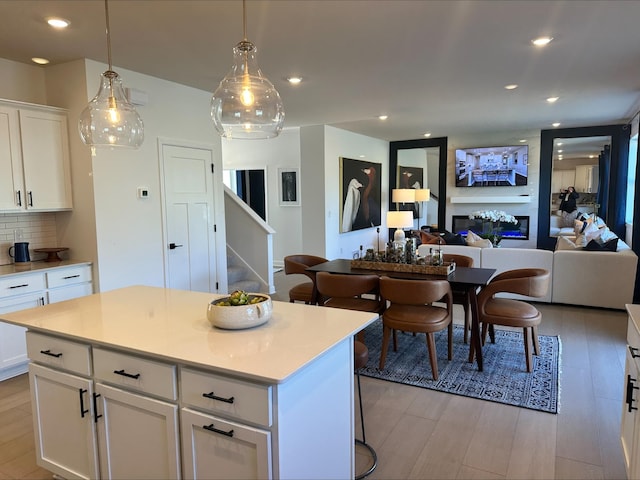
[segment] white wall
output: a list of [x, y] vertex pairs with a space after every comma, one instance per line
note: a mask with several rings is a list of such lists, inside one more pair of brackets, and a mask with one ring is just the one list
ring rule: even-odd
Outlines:
[[54, 106], [62, 106], [47, 102], [45, 86], [45, 72], [44, 67], [28, 65], [0, 58], [0, 98], [39, 104], [48, 104]]
[[[536, 248], [537, 242], [538, 214], [540, 167], [540, 131], [528, 131], [516, 136], [512, 133], [507, 135], [501, 134], [464, 135], [448, 137], [447, 180], [446, 229], [451, 229], [453, 215], [467, 215], [473, 211], [489, 209], [502, 210], [512, 215], [530, 215], [529, 240], [503, 240], [501, 244], [506, 247], [529, 248]], [[493, 187], [473, 188], [455, 187], [455, 152], [456, 148], [481, 147], [508, 145], [519, 145], [521, 139], [525, 139], [529, 147], [528, 160], [528, 181], [526, 186], [508, 187]], [[451, 203], [451, 197], [498, 197], [515, 196], [528, 195], [531, 203], [516, 204], [500, 203], [487, 203], [483, 202], [471, 204], [465, 203]]]
[[[294, 253], [302, 253], [302, 229], [301, 229], [303, 201], [300, 206], [281, 206], [279, 200], [279, 168], [300, 168], [300, 137], [298, 128], [283, 129], [279, 136], [273, 139], [263, 140], [236, 140], [222, 139], [222, 146], [223, 168], [240, 170], [245, 169], [265, 169], [266, 192], [267, 222], [276, 232], [273, 236], [273, 256], [275, 265], [282, 265], [284, 256]], [[301, 195], [303, 195], [305, 185], [301, 182]], [[229, 243], [233, 243], [233, 239], [229, 239]]]

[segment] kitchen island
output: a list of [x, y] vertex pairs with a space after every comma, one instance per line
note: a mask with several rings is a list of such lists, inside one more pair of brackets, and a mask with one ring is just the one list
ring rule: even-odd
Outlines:
[[273, 316], [267, 324], [248, 330], [222, 330], [211, 327], [206, 317], [207, 303], [221, 295], [137, 286], [102, 293], [14, 313], [0, 315], [2, 321], [26, 327], [38, 465], [66, 478], [350, 478], [354, 477], [353, 335], [378, 317], [373, 314], [274, 301]]

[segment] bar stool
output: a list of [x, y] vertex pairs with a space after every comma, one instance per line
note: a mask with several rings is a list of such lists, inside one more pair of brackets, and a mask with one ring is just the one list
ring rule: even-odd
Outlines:
[[366, 441], [365, 427], [361, 392], [360, 373], [360, 369], [366, 365], [368, 361], [368, 349], [363, 343], [357, 340], [354, 340], [354, 366], [357, 380], [358, 394], [360, 414], [362, 434], [362, 440], [356, 438], [355, 442], [368, 450], [372, 458], [372, 463], [366, 471], [360, 474], [356, 474], [355, 479], [359, 480], [371, 474], [377, 468], [377, 455], [374, 449]]

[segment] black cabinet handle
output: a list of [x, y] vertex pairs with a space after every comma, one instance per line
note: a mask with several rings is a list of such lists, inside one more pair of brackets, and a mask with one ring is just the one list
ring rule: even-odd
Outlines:
[[98, 423], [98, 419], [103, 416], [98, 414], [97, 403], [97, 399], [102, 395], [100, 394], [94, 393], [93, 396], [94, 417], [94, 422], [97, 423]]
[[15, 285], [8, 287], [11, 289], [27, 287], [30, 285], [28, 284], [21, 284], [19, 285]]
[[29, 198], [28, 202], [28, 206], [33, 206], [33, 204], [32, 191], [29, 191], [28, 194], [28, 198]]
[[17, 206], [22, 206], [21, 193], [21, 192], [19, 189], [17, 192], [16, 190], [17, 200]]
[[172, 243], [169, 244], [169, 249], [173, 250], [173, 249], [184, 246], [180, 244], [176, 244], [172, 242]]
[[203, 425], [203, 429], [216, 433], [224, 435], [229, 437], [233, 437], [234, 433], [234, 430], [232, 429], [228, 431], [226, 431], [220, 430], [214, 427], [214, 423], [209, 425]]
[[76, 275], [66, 276], [62, 278], [65, 279], [69, 279], [81, 277], [79, 276], [81, 275], [77, 274]]
[[640, 353], [638, 353], [640, 350], [639, 348], [635, 348], [630, 346], [628, 346], [632, 358], [636, 358], [640, 357]]
[[41, 350], [40, 353], [46, 355], [51, 356], [57, 358], [61, 357], [64, 354], [62, 353], [52, 353], [49, 348], [48, 350]]
[[232, 404], [234, 403], [234, 397], [225, 398], [214, 395], [214, 391], [209, 393], [203, 393], [202, 396], [210, 399]]
[[137, 374], [130, 374], [124, 371], [124, 369], [120, 370], [114, 370], [113, 374], [114, 373], [125, 377], [136, 379], [139, 379], [140, 375], [139, 373]]
[[79, 388], [80, 408], [81, 418], [84, 418], [85, 414], [90, 412], [88, 411], [90, 410], [84, 408], [84, 399], [83, 394], [87, 392], [87, 390], [85, 389]]
[[627, 375], [626, 401], [628, 405], [628, 412], [632, 412], [633, 410], [637, 410], [637, 407], [632, 407], [634, 400], [633, 395], [633, 391], [639, 389], [639, 387], [636, 387], [633, 382], [636, 382], [637, 380], [632, 378], [631, 375]]

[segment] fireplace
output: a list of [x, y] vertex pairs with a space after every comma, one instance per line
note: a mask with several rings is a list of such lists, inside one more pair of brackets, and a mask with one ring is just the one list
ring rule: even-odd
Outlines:
[[[517, 223], [500, 223], [502, 239], [517, 240], [529, 240], [529, 216], [516, 216]], [[469, 229], [477, 234], [483, 234], [483, 223], [482, 219], [471, 219], [467, 216], [461, 215], [454, 215], [452, 218], [452, 232], [466, 237], [467, 233]]]

